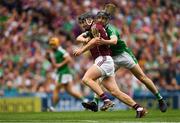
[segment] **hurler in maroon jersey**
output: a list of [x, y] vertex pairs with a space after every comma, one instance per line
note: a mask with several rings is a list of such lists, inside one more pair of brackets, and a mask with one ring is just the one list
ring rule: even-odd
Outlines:
[[[99, 84], [95, 82], [95, 81], [101, 77], [104, 77], [110, 79], [113, 77], [114, 77], [114, 64], [113, 60], [111, 56], [111, 51], [108, 45], [97, 45], [93, 47], [89, 47], [90, 45], [88, 42], [84, 47], [79, 49], [74, 52], [74, 55], [79, 55], [85, 51], [87, 47], [89, 49], [95, 61], [93, 65], [87, 70], [82, 80], [82, 82], [91, 88], [100, 98], [100, 99], [104, 101], [104, 105], [100, 108], [103, 112], [109, 108], [114, 106], [114, 104], [107, 96], [103, 91], [99, 85]], [[83, 35], [83, 37], [89, 37], [91, 38], [86, 40], [92, 40], [96, 37], [101, 37], [105, 39], [108, 39], [108, 37], [105, 30], [103, 26], [100, 22], [92, 24], [93, 22], [90, 24], [89, 25], [89, 29], [88, 26], [82, 23], [81, 25], [88, 31], [81, 35]], [[86, 23], [91, 21], [86, 19], [85, 22]]]

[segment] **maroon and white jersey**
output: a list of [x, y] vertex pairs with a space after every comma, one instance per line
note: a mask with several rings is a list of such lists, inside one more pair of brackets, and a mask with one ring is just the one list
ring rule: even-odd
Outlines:
[[[92, 56], [95, 60], [98, 56], [110, 56], [111, 55], [111, 51], [109, 47], [109, 45], [98, 45], [100, 46], [96, 46], [90, 49], [90, 51], [92, 55]], [[105, 29], [101, 23], [96, 23], [92, 25], [91, 29], [96, 28], [100, 34], [100, 37], [106, 40], [109, 40], [108, 36]]]

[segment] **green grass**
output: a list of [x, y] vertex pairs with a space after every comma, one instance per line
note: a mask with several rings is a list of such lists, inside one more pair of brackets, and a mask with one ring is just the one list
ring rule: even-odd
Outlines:
[[158, 111], [151, 110], [144, 118], [138, 119], [135, 118], [135, 112], [133, 111], [124, 111], [104, 112], [96, 112], [96, 113], [88, 111], [76, 112], [58, 112], [54, 113], [50, 112], [34, 113], [0, 113], [0, 123], [118, 123], [122, 122], [126, 123], [131, 122], [131, 123], [138, 122], [180, 122], [180, 110], [170, 110], [165, 113], [161, 113], [161, 112], [157, 110]]

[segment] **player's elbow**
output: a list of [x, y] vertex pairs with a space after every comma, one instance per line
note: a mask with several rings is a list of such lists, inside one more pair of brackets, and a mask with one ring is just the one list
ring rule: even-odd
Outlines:
[[111, 43], [112, 45], [116, 45], [118, 40], [117, 37], [113, 37], [112, 39], [111, 37]]
[[113, 40], [112, 43], [114, 45], [118, 44], [117, 43], [117, 40]]
[[67, 64], [71, 62], [72, 58], [70, 56], [66, 56], [64, 60], [65, 63]]
[[76, 42], [80, 43], [82, 39], [79, 37], [77, 37], [76, 40]]
[[70, 56], [67, 60], [67, 63], [71, 63], [73, 61], [71, 57]]
[[81, 35], [79, 35], [76, 39], [77, 42], [80, 42], [85, 38]]

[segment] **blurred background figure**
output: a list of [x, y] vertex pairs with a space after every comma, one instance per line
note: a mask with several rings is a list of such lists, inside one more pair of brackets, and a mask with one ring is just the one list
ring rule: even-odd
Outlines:
[[56, 71], [56, 84], [55, 88], [53, 92], [52, 101], [52, 106], [49, 107], [50, 111], [55, 111], [56, 105], [58, 104], [59, 100], [59, 92], [62, 88], [63, 89], [69, 93], [69, 94], [78, 99], [82, 101], [83, 103], [86, 100], [82, 94], [82, 93], [78, 91], [73, 88], [73, 76], [69, 67], [69, 63], [70, 65], [72, 63], [72, 59], [68, 52], [62, 48], [61, 43], [61, 42], [58, 37], [52, 37], [51, 39], [50, 37], [48, 44], [49, 42], [50, 49], [47, 51], [46, 56], [47, 58], [51, 63], [54, 69], [58, 69]]
[[13, 81], [7, 81], [6, 85], [4, 89], [4, 96], [8, 96], [6, 97], [11, 96], [17, 96], [18, 93], [17, 88], [15, 88], [12, 82]]
[[[76, 46], [75, 39], [82, 31], [75, 20], [77, 16], [87, 11], [91, 11], [95, 14], [104, 7], [105, 3], [113, 3], [118, 7], [117, 16], [110, 22], [118, 27], [122, 38], [133, 51], [142, 69], [155, 83], [164, 94], [179, 94], [180, 86], [180, 16], [179, 1], [177, 0], [169, 1], [171, 0], [120, 0], [106, 0], [102, 1], [92, 0], [23, 0], [1, 0], [0, 3], [0, 96], [5, 97], [9, 95], [14, 96], [29, 95], [27, 96], [42, 95], [51, 95], [55, 87], [55, 81], [54, 70], [52, 66], [45, 56], [48, 45], [47, 46], [48, 39], [54, 35], [58, 35], [63, 46], [71, 56], [73, 50]], [[119, 70], [116, 77], [120, 89], [132, 96], [142, 95], [145, 96], [151, 95], [137, 79], [125, 70]], [[78, 84], [81, 80], [84, 73], [92, 63], [91, 57], [88, 53], [74, 59], [75, 63], [70, 66], [75, 79], [74, 84], [76, 89], [83, 92], [84, 96], [92, 96], [90, 89]]]

